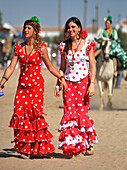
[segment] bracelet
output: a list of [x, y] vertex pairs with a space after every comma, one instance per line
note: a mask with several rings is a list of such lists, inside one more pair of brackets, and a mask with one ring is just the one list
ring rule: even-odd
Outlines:
[[94, 84], [96, 83], [93, 82], [89, 82]]
[[6, 80], [7, 82], [8, 80], [8, 78], [6, 76], [2, 76], [2, 78]]
[[64, 76], [62, 76], [58, 79], [60, 79], [64, 78]]
[[3, 90], [4, 87], [5, 86], [0, 84], [0, 88], [2, 88]]
[[57, 89], [61, 89], [60, 88], [57, 84], [55, 88]]

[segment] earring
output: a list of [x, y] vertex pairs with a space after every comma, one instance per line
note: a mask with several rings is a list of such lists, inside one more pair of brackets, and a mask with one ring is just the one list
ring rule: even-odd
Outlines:
[[36, 34], [34, 34], [33, 38], [36, 40]]
[[80, 30], [77, 34], [77, 39], [80, 39]]

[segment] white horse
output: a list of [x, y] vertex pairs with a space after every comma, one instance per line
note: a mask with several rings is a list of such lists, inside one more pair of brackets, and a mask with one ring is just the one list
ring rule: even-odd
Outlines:
[[114, 60], [110, 59], [110, 56], [111, 42], [109, 38], [102, 37], [102, 47], [101, 52], [97, 59], [96, 63], [96, 67], [97, 71], [96, 76], [99, 89], [100, 99], [101, 99], [100, 102], [100, 109], [102, 110], [104, 107], [103, 97], [104, 93], [104, 89], [108, 88], [108, 100], [107, 107], [111, 109], [112, 105], [112, 101], [111, 101], [113, 90], [113, 82], [114, 70], [114, 66], [113, 61]]

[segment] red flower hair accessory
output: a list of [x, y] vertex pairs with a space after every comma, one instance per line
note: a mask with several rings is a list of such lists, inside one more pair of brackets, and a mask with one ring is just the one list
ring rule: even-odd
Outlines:
[[88, 35], [87, 31], [84, 29], [82, 29], [81, 33], [81, 37], [82, 39], [86, 39], [86, 38]]
[[38, 35], [37, 33], [36, 38], [40, 37], [39, 33]]

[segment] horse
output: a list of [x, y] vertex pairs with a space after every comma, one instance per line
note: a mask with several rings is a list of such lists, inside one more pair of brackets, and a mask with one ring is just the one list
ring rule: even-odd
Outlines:
[[108, 97], [107, 108], [111, 109], [112, 107], [112, 102], [111, 98], [112, 100], [113, 89], [113, 85], [114, 73], [117, 74], [115, 73], [116, 67], [116, 62], [114, 66], [114, 62], [110, 57], [111, 41], [108, 37], [103, 37], [102, 35], [101, 39], [102, 37], [102, 46], [101, 51], [96, 60], [96, 75], [97, 83], [99, 88], [100, 102], [100, 110], [103, 110], [104, 108], [104, 100], [103, 102], [104, 91], [107, 87], [108, 89]]

